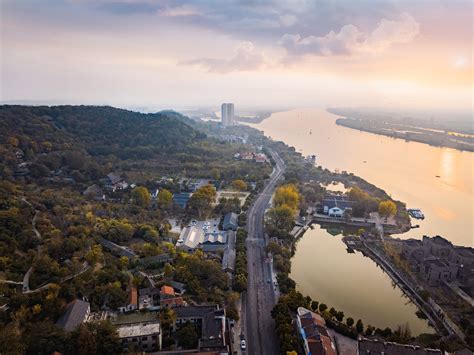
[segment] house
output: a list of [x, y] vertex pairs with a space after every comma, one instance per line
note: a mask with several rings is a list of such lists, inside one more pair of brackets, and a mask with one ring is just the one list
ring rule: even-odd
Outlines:
[[77, 299], [67, 305], [66, 311], [60, 318], [57, 322], [56, 325], [64, 330], [68, 332], [75, 330], [79, 325], [85, 322], [88, 318], [90, 314], [90, 305], [88, 302]]
[[139, 310], [143, 310], [146, 309], [151, 311], [155, 310], [159, 310], [160, 306], [160, 289], [153, 287], [149, 287], [147, 288], [143, 288], [138, 291], [139, 293], [138, 306], [139, 304]]
[[119, 311], [123, 313], [133, 311], [138, 309], [138, 292], [136, 287], [135, 286], [131, 286], [129, 292], [127, 305], [123, 306], [124, 307], [119, 307]]
[[376, 340], [372, 340], [364, 338], [360, 338], [358, 341], [358, 354], [377, 355], [397, 355], [401, 354], [406, 355], [441, 355], [444, 353], [440, 350], [434, 349], [426, 349], [419, 346], [410, 345], [391, 342], [384, 342]]
[[302, 307], [297, 308], [297, 324], [299, 332], [303, 342], [305, 353], [307, 355], [336, 355], [336, 348], [332, 338], [328, 332], [325, 321], [321, 316]]
[[175, 330], [188, 322], [200, 329], [201, 338], [199, 339], [198, 346], [198, 351], [202, 352], [206, 351], [223, 352], [228, 353], [229, 349], [229, 345], [226, 339], [226, 318], [224, 309], [220, 309], [218, 305], [204, 305], [198, 306], [181, 307], [175, 308], [176, 321], [174, 326]]
[[431, 255], [438, 258], [447, 258], [450, 256], [451, 252], [454, 248], [452, 243], [446, 239], [440, 236], [436, 236], [431, 238], [427, 236], [423, 236], [422, 242], [425, 250], [425, 255]]
[[328, 210], [328, 215], [329, 217], [342, 218], [344, 214], [344, 210], [338, 207], [333, 207]]
[[183, 209], [186, 208], [188, 202], [191, 196], [191, 193], [187, 193], [184, 192], [180, 193], [174, 193], [173, 196], [173, 202], [177, 204], [179, 207]]
[[182, 250], [189, 252], [193, 251], [200, 246], [200, 245], [204, 240], [204, 234], [203, 230], [194, 226], [189, 226], [184, 228], [179, 237], [176, 244], [176, 247]]
[[328, 214], [330, 209], [336, 207], [340, 208], [340, 209], [344, 210], [348, 208], [352, 208], [354, 204], [354, 201], [349, 200], [348, 197], [341, 195], [327, 195], [321, 202], [322, 209], [324, 214]]
[[140, 265], [142, 265], [146, 267], [149, 267], [155, 265], [163, 265], [163, 264], [172, 262], [174, 260], [173, 257], [166, 253], [163, 253], [163, 254], [152, 256], [141, 258], [139, 261]]
[[402, 242], [402, 256], [413, 265], [420, 265], [424, 259], [425, 254], [424, 253], [423, 244], [421, 240], [413, 239], [409, 239]]
[[232, 212], [226, 214], [224, 218], [222, 226], [223, 230], [227, 231], [230, 230], [236, 231], [238, 227], [238, 216], [236, 213]]
[[260, 163], [265, 163], [267, 162], [267, 158], [265, 154], [261, 153], [257, 153], [259, 154], [254, 154], [254, 158], [255, 162]]
[[119, 190], [121, 189], [125, 189], [128, 187], [128, 183], [119, 175], [115, 173], [110, 173], [106, 176], [105, 180], [106, 186], [113, 191]]
[[456, 277], [457, 273], [457, 267], [448, 263], [441, 259], [428, 259], [423, 262], [422, 274], [423, 274], [427, 282], [432, 286], [438, 285], [444, 281], [450, 282]]

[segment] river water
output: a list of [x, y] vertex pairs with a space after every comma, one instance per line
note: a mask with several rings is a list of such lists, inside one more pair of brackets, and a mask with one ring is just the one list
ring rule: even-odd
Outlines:
[[[398, 237], [420, 239], [424, 235], [441, 235], [458, 245], [472, 246], [474, 237], [473, 223], [474, 209], [473, 183], [474, 154], [446, 148], [434, 147], [359, 131], [336, 125], [335, 120], [339, 117], [320, 109], [298, 109], [276, 113], [259, 124], [253, 126], [274, 139], [283, 141], [304, 154], [317, 154], [317, 164], [329, 169], [352, 172], [386, 191], [395, 199], [406, 202], [408, 208], [420, 208], [425, 215], [425, 221], [412, 221], [420, 227]], [[309, 230], [298, 243], [296, 253], [292, 260], [292, 277], [297, 283], [299, 290], [315, 299], [345, 312], [346, 317], [361, 318], [367, 324], [382, 328], [388, 326], [393, 328], [398, 325], [408, 323], [413, 333], [432, 332], [425, 321], [418, 319], [414, 313], [416, 308], [392, 282], [388, 276], [370, 260], [359, 253], [349, 254], [341, 240], [340, 235], [334, 236], [318, 226], [313, 230]]]

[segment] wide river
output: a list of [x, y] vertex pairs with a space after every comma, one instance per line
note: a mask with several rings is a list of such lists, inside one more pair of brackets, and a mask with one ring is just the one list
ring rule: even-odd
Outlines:
[[[421, 225], [419, 229], [415, 229], [399, 237], [421, 239], [423, 235], [441, 235], [458, 245], [472, 246], [474, 237], [473, 223], [474, 209], [473, 185], [474, 153], [460, 151], [401, 140], [359, 131], [336, 125], [335, 120], [339, 117], [320, 109], [298, 109], [276, 113], [259, 124], [252, 125], [274, 139], [283, 141], [304, 154], [317, 154], [317, 164], [329, 169], [352, 172], [386, 191], [395, 199], [405, 202], [409, 208], [420, 208], [425, 215], [425, 220], [412, 223]], [[382, 328], [388, 326], [394, 328], [398, 325], [408, 323], [413, 333], [432, 332], [425, 321], [418, 319], [415, 314], [416, 308], [391, 281], [389, 277], [369, 259], [359, 253], [349, 254], [339, 236], [334, 236], [315, 225], [315, 230], [309, 230], [298, 243], [296, 254], [292, 260], [292, 277], [297, 283], [299, 290], [317, 300], [335, 308], [356, 319], [361, 318], [367, 324]]]

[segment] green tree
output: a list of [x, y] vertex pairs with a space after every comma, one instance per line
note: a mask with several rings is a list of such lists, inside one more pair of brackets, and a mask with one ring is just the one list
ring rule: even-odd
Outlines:
[[270, 227], [282, 232], [286, 233], [290, 232], [294, 225], [294, 210], [290, 207], [284, 204], [284, 205], [277, 206], [271, 209], [268, 213], [268, 218], [269, 216], [268, 222]]
[[352, 327], [354, 324], [354, 319], [350, 317], [349, 316], [346, 320], [346, 323], [348, 327]]
[[335, 316], [336, 320], [340, 322], [342, 322], [344, 318], [344, 312], [342, 311], [338, 311]]
[[101, 354], [114, 354], [121, 353], [121, 347], [116, 329], [109, 321], [102, 321], [100, 322], [90, 322], [81, 324], [77, 329], [70, 333], [68, 342], [67, 343], [67, 353], [76, 355]]
[[358, 321], [357, 319], [356, 326], [356, 331], [360, 334], [362, 334], [364, 330], [364, 326], [362, 321], [360, 318]]
[[178, 345], [182, 346], [185, 349], [192, 349], [197, 348], [198, 342], [198, 335], [194, 326], [189, 322], [188, 322], [183, 326], [176, 332], [176, 336], [178, 341]]
[[381, 201], [379, 204], [378, 210], [380, 215], [384, 217], [388, 217], [393, 216], [397, 213], [397, 207], [395, 203], [393, 201], [389, 200], [384, 200], [386, 201]]
[[166, 189], [162, 189], [158, 194], [157, 200], [158, 206], [159, 208], [164, 210], [167, 211], [171, 208], [172, 204], [172, 200], [173, 196], [171, 192]]
[[326, 304], [322, 303], [320, 304], [319, 305], [319, 311], [321, 312], [325, 312], [323, 311], [327, 310], [328, 306]]
[[318, 310], [319, 302], [313, 300], [311, 303], [311, 309], [316, 312]]
[[150, 203], [151, 199], [150, 193], [149, 192], [147, 188], [143, 186], [138, 186], [133, 189], [131, 194], [132, 200], [136, 205], [143, 207], [148, 207]]

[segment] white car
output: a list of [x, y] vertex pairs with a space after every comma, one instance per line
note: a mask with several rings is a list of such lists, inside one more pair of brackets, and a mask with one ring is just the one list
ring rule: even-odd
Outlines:
[[241, 348], [241, 350], [245, 350], [246, 348], [246, 342], [245, 340], [241, 340], [240, 346]]

